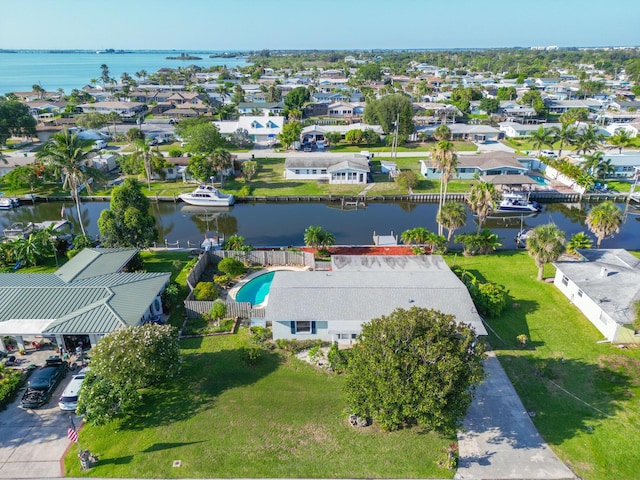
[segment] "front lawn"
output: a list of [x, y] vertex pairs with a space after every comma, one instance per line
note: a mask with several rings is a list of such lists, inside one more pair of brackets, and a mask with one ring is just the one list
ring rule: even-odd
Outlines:
[[[146, 408], [127, 423], [117, 421], [102, 427], [85, 426], [80, 435], [81, 445], [99, 456], [99, 464], [88, 472], [82, 472], [74, 448], [65, 459], [65, 476], [161, 478], [197, 478], [202, 477], [271, 478], [450, 478], [453, 472], [438, 467], [437, 463], [445, 458], [445, 448], [453, 440], [413, 428], [391, 433], [382, 433], [375, 428], [357, 429], [348, 425], [342, 393], [343, 378], [322, 372], [295, 358], [267, 351], [257, 367], [246, 367], [241, 360], [241, 348], [248, 344], [247, 329], [242, 329], [239, 334], [183, 340], [184, 365], [182, 373], [168, 389], [149, 391], [145, 398]], [[172, 467], [173, 460], [181, 460], [181, 467]]]
[[[637, 400], [640, 390], [640, 348], [621, 349], [606, 343], [598, 343], [603, 337], [553, 284], [537, 282], [534, 261], [524, 251], [508, 251], [484, 257], [447, 256], [447, 263], [463, 266], [479, 278], [507, 286], [511, 299], [502, 317], [488, 320], [489, 340], [528, 411], [534, 413], [533, 421], [544, 438], [563, 461], [583, 479], [636, 479], [640, 468], [640, 446], [638, 441], [640, 418], [640, 405]], [[519, 347], [515, 337], [524, 333], [530, 338], [526, 348]], [[549, 265], [544, 272], [547, 277], [554, 275], [555, 269]]]

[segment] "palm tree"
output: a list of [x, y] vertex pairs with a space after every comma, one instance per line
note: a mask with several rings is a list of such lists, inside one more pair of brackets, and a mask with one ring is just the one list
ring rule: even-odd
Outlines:
[[540, 126], [539, 129], [531, 133], [530, 137], [532, 144], [533, 148], [538, 150], [538, 157], [540, 157], [542, 149], [546, 146], [552, 149], [554, 142], [554, 132], [550, 129], [546, 129], [542, 126]]
[[562, 123], [560, 128], [556, 127], [552, 127], [553, 137], [554, 135], [554, 141], [560, 141], [559, 152], [558, 157], [561, 157], [563, 148], [566, 145], [573, 145], [576, 139], [577, 135], [577, 129], [576, 127], [566, 123]]
[[401, 234], [401, 238], [402, 242], [409, 245], [413, 244], [418, 245], [426, 245], [430, 241], [432, 234], [429, 230], [423, 227], [417, 227], [412, 229], [406, 230]]
[[12, 258], [16, 261], [24, 261], [26, 265], [37, 265], [39, 261], [46, 256], [46, 248], [42, 241], [42, 237], [36, 233], [32, 233], [26, 238], [19, 238], [12, 242], [11, 247], [11, 252]]
[[567, 253], [573, 254], [577, 253], [577, 249], [588, 249], [592, 247], [593, 242], [591, 238], [584, 232], [579, 232], [574, 234], [567, 243]]
[[614, 147], [619, 149], [619, 153], [620, 155], [623, 148], [627, 148], [633, 145], [633, 140], [627, 130], [623, 128], [618, 128], [615, 132], [608, 140], [608, 143]]
[[496, 208], [496, 203], [500, 197], [500, 194], [496, 190], [494, 185], [486, 182], [480, 182], [475, 184], [471, 185], [468, 200], [470, 207], [478, 216], [478, 232], [480, 231], [490, 211]]
[[222, 148], [216, 148], [210, 155], [213, 167], [218, 173], [220, 177], [220, 182], [222, 186], [224, 178], [224, 172], [229, 168], [233, 167], [231, 154], [226, 149]]
[[444, 125], [439, 125], [434, 131], [433, 136], [436, 140], [440, 141], [445, 140], [449, 140], [451, 137], [451, 132], [450, 128], [446, 125], [442, 124]]
[[618, 232], [623, 220], [623, 213], [612, 201], [605, 201], [591, 209], [587, 215], [586, 220], [587, 225], [592, 233], [597, 237], [597, 248], [600, 248], [601, 242], [604, 238], [607, 238]]
[[143, 166], [148, 185], [148, 190], [151, 191], [150, 183], [152, 174], [155, 173], [159, 173], [160, 168], [154, 168], [154, 166], [160, 165], [164, 166], [166, 161], [163, 155], [159, 151], [155, 150], [141, 138], [134, 141], [136, 151], [132, 154], [134, 159], [141, 162]]
[[[440, 193], [438, 214], [441, 210], [445, 202], [449, 182], [453, 175], [457, 175], [457, 164], [458, 158], [455, 152], [455, 147], [453, 143], [447, 140], [440, 140], [435, 147], [432, 156], [432, 161], [441, 172], [440, 179]], [[438, 234], [442, 235], [443, 226], [439, 223]]]
[[447, 243], [449, 243], [455, 231], [466, 224], [467, 218], [467, 210], [463, 204], [456, 202], [445, 202], [437, 215], [437, 222], [448, 230], [447, 239]]
[[251, 249], [251, 247], [245, 243], [245, 238], [241, 236], [237, 235], [233, 235], [224, 241], [222, 247], [224, 250], [235, 251], [242, 251], [247, 249]]
[[565, 235], [555, 224], [550, 223], [548, 224], [539, 226], [533, 229], [531, 233], [527, 236], [526, 244], [526, 248], [530, 256], [534, 258], [538, 270], [537, 279], [542, 282], [545, 264], [556, 261], [564, 251]]
[[113, 138], [115, 139], [117, 133], [116, 126], [117, 121], [121, 121], [121, 117], [117, 112], [113, 111], [106, 114], [107, 121], [108, 121], [112, 122], [113, 128]]
[[335, 236], [331, 233], [325, 230], [320, 226], [310, 226], [305, 229], [304, 236], [305, 245], [316, 248], [320, 247], [325, 248], [335, 244]]
[[604, 153], [601, 151], [597, 151], [592, 154], [587, 154], [582, 157], [586, 160], [582, 165], [582, 170], [589, 174], [593, 175], [597, 172], [599, 164], [603, 161]]
[[78, 217], [83, 235], [87, 235], [81, 220], [82, 217], [80, 207], [79, 193], [80, 187], [84, 185], [88, 192], [91, 193], [90, 179], [94, 177], [100, 177], [103, 175], [96, 169], [86, 165], [88, 152], [85, 152], [82, 148], [81, 142], [76, 134], [71, 134], [67, 128], [62, 132], [53, 134], [36, 157], [41, 160], [53, 168], [55, 172], [62, 176], [64, 180], [63, 188], [70, 188], [72, 197], [76, 205]]
[[590, 124], [581, 132], [576, 135], [574, 146], [577, 153], [580, 154], [581, 152], [585, 154], [589, 152], [594, 151], [601, 147], [604, 137], [596, 125]]
[[616, 168], [612, 163], [612, 159], [608, 159], [601, 161], [598, 165], [595, 173], [597, 178], [603, 180], [615, 174]]

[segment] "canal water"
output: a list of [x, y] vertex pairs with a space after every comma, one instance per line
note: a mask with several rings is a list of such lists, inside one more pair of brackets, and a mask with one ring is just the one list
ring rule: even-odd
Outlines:
[[[304, 231], [309, 225], [319, 225], [334, 234], [338, 245], [371, 245], [374, 232], [385, 235], [400, 234], [405, 230], [422, 226], [432, 231], [437, 231], [436, 216], [437, 204], [409, 203], [372, 203], [357, 209], [341, 209], [340, 204], [312, 203], [241, 203], [229, 208], [202, 208], [170, 203], [153, 203], [151, 208], [159, 231], [158, 244], [181, 242], [179, 246], [186, 246], [187, 240], [193, 245], [199, 245], [207, 231], [219, 231], [227, 237], [235, 234], [243, 236], [249, 245], [264, 247], [302, 246]], [[545, 204], [543, 211], [532, 216], [504, 215], [489, 218], [486, 226], [499, 235], [504, 250], [516, 248], [515, 238], [521, 227], [528, 228], [552, 222], [565, 232], [567, 239], [581, 231], [589, 233], [584, 221], [590, 206], [585, 204]], [[12, 211], [0, 211], [0, 228], [4, 229], [15, 222], [34, 222], [60, 219], [63, 204], [58, 202], [24, 205]], [[640, 249], [640, 210], [631, 207], [619, 233], [601, 243], [603, 248]], [[102, 210], [109, 208], [108, 202], [86, 202], [81, 205], [82, 221], [88, 234], [98, 235], [97, 221]], [[74, 223], [76, 232], [80, 231], [75, 205], [68, 202], [64, 204], [65, 217]], [[477, 228], [475, 217], [469, 212], [467, 225], [455, 233], [472, 232]], [[625, 204], [617, 204], [624, 212]]]

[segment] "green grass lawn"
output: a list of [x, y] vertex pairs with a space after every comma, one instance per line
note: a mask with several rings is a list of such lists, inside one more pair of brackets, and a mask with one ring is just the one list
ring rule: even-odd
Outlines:
[[[637, 440], [640, 434], [640, 405], [637, 400], [640, 393], [640, 348], [621, 349], [607, 344], [596, 343], [603, 337], [554, 285], [536, 281], [536, 267], [526, 252], [510, 251], [485, 257], [447, 256], [448, 263], [462, 266], [478, 277], [507, 286], [510, 293], [509, 305], [501, 318], [489, 320], [490, 342], [528, 411], [535, 412], [534, 422], [540, 433], [562, 460], [583, 479], [636, 479], [640, 468], [640, 446]], [[519, 348], [515, 338], [520, 334], [526, 334], [531, 341], [526, 348]], [[554, 275], [555, 268], [548, 266], [545, 272], [546, 277]], [[543, 372], [542, 377], [535, 374], [540, 368]]]
[[[247, 367], [242, 363], [240, 349], [248, 343], [247, 329], [241, 329], [238, 335], [183, 340], [184, 361], [182, 375], [166, 390], [148, 391], [145, 396], [146, 409], [126, 423], [118, 421], [102, 427], [85, 426], [80, 435], [82, 446], [99, 455], [99, 464], [89, 472], [81, 472], [74, 448], [65, 459], [65, 475], [72, 476], [161, 478], [235, 477], [254, 478], [264, 477], [349, 478], [381, 477], [394, 478], [450, 478], [453, 472], [438, 467], [437, 463], [445, 458], [445, 448], [453, 440], [413, 428], [385, 434], [375, 428], [355, 429], [348, 424], [342, 392], [343, 378], [322, 372], [294, 358], [267, 351], [257, 367]], [[182, 460], [181, 468], [171, 467], [174, 460]]]

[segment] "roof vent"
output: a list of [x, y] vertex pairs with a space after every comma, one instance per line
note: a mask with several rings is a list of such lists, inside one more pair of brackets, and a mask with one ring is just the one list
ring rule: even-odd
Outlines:
[[601, 267], [600, 274], [600, 276], [604, 278], [607, 277], [608, 273], [607, 268], [605, 267]]

